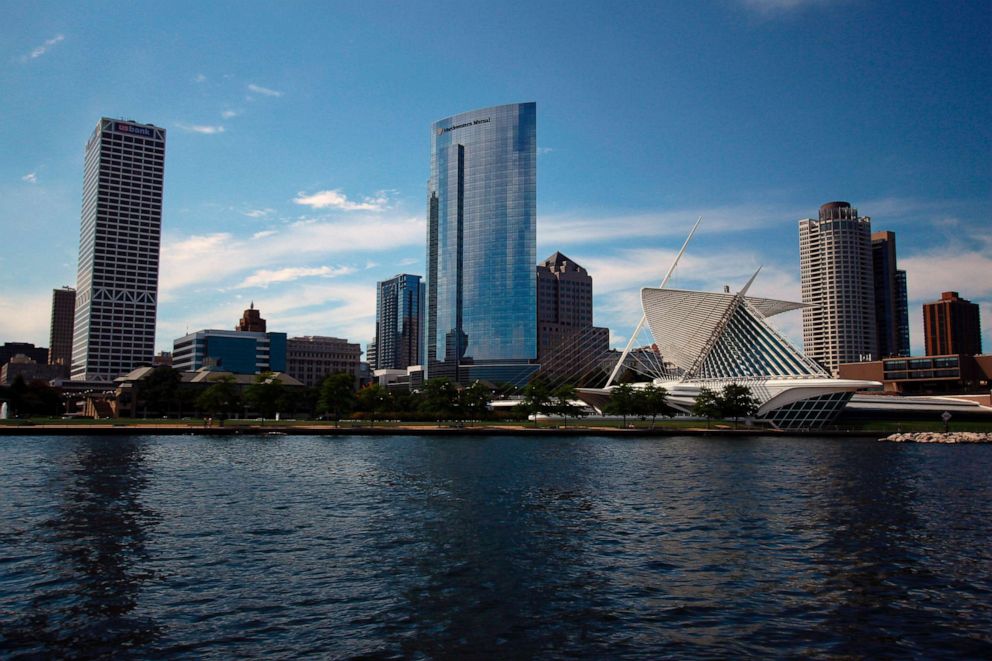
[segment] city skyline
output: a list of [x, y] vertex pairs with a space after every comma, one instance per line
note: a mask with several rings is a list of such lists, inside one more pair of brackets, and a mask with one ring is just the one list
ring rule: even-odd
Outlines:
[[[872, 230], [899, 234], [899, 267], [908, 273], [912, 353], [923, 352], [922, 305], [951, 290], [980, 305], [984, 346], [992, 346], [990, 230], [990, 9], [986, 6], [945, 8], [936, 3], [726, 1], [693, 8], [674, 3], [634, 8], [582, 3], [563, 15], [555, 4], [527, 8], [528, 26], [510, 22], [524, 5], [487, 7], [487, 26], [456, 16], [439, 27], [417, 7], [339, 5], [309, 10], [258, 5], [212, 5], [187, 18], [174, 8], [152, 13], [102, 11], [60, 3], [10, 8], [3, 34], [4, 155], [0, 160], [0, 225], [7, 249], [0, 258], [0, 341], [48, 343], [52, 289], [75, 283], [84, 140], [101, 115], [151, 123], [169, 130], [156, 351], [196, 328], [226, 328], [252, 300], [265, 309], [272, 328], [293, 335], [333, 335], [364, 343], [374, 335], [375, 283], [400, 271], [424, 275], [425, 192], [431, 121], [463, 110], [527, 100], [539, 103], [537, 254], [566, 251], [596, 278], [595, 325], [610, 327], [616, 346], [632, 331], [639, 288], [656, 284], [694, 217], [702, 214], [698, 256], [687, 258], [673, 284], [716, 290], [726, 283], [736, 290], [759, 264], [765, 265], [757, 295], [800, 300], [797, 222], [827, 200], [846, 199], [872, 220]], [[801, 335], [798, 313], [779, 326], [793, 341]], [[685, 39], [658, 40], [656, 34], [674, 34]], [[452, 59], [459, 47], [474, 57]], [[432, 31], [439, 39], [408, 39]]]

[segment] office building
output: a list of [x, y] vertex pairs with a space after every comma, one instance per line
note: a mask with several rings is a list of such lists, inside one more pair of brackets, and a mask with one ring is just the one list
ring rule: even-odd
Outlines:
[[875, 315], [874, 286], [870, 218], [858, 216], [858, 211], [846, 202], [830, 202], [821, 206], [818, 219], [799, 220], [802, 302], [807, 306], [802, 309], [804, 353], [836, 377], [839, 364], [870, 360], [878, 355]]
[[11, 385], [19, 376], [27, 384], [37, 380], [48, 382], [61, 376], [62, 374], [61, 366], [55, 365], [49, 365], [43, 362], [39, 362], [23, 354], [17, 354], [8, 361], [0, 365], [0, 385]]
[[286, 372], [287, 338], [286, 333], [267, 333], [226, 330], [207, 329], [198, 331], [174, 340], [172, 355], [172, 368], [182, 371], [195, 371], [205, 367], [240, 374], [257, 374], [263, 372]]
[[912, 396], [917, 395], [937, 395], [979, 393], [988, 394], [992, 376], [992, 356], [977, 356], [958, 354], [887, 358], [876, 361], [840, 365], [840, 377], [846, 379], [866, 379], [881, 382], [884, 393]]
[[582, 383], [594, 372], [601, 372], [602, 361], [609, 351], [609, 329], [593, 326], [593, 280], [584, 267], [557, 251], [537, 267], [537, 288], [538, 362], [541, 366], [541, 373], [548, 382], [567, 381], [575, 385]]
[[879, 231], [871, 234], [876, 329], [877, 357], [910, 356], [910, 339], [908, 315], [908, 306], [905, 271], [897, 269], [896, 242], [895, 233], [890, 231]]
[[162, 209], [166, 130], [155, 126], [128, 121], [101, 118], [86, 147], [71, 373], [72, 380], [109, 381], [142, 365], [151, 365], [154, 349]]
[[491, 382], [525, 383], [537, 368], [536, 279], [536, 103], [523, 103], [493, 107], [464, 113], [434, 122], [431, 134], [431, 167], [428, 196], [426, 357], [427, 378], [447, 377], [466, 384], [482, 378]]
[[359, 368], [361, 353], [360, 345], [341, 338], [318, 336], [304, 336], [288, 338], [286, 352], [286, 372], [295, 379], [308, 386], [319, 386], [328, 375], [342, 372], [353, 376], [357, 387], [359, 376]]
[[19, 342], [6, 342], [0, 348], [0, 366], [9, 362], [17, 356], [23, 356], [39, 364], [48, 364], [49, 347], [36, 347], [33, 343]]
[[410, 366], [421, 364], [420, 347], [422, 339], [422, 324], [424, 305], [424, 286], [419, 275], [400, 274], [377, 284], [376, 335], [374, 342], [374, 356], [368, 356], [372, 369], [404, 369]]
[[71, 361], [76, 292], [71, 286], [53, 290], [52, 307], [50, 329], [50, 342], [48, 360], [48, 364], [63, 367], [61, 376], [68, 377]]
[[960, 297], [957, 292], [942, 292], [940, 301], [923, 304], [925, 346], [927, 355], [941, 355], [958, 354], [970, 356], [980, 354], [982, 350], [980, 318], [978, 305]]

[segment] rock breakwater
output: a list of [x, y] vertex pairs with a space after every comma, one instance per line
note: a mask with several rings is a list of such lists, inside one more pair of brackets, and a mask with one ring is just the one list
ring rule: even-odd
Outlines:
[[984, 432], [914, 432], [912, 433], [896, 433], [880, 439], [880, 441], [899, 442], [934, 443], [952, 444], [967, 443], [992, 443], [992, 433]]

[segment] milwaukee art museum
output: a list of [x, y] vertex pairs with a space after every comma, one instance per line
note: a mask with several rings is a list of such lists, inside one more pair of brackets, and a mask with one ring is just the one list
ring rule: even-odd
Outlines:
[[[833, 421], [858, 389], [881, 386], [877, 382], [832, 378], [826, 370], [797, 350], [767, 322], [766, 318], [801, 307], [805, 304], [748, 296], [747, 292], [756, 276], [756, 272], [741, 291], [716, 293], [664, 288], [645, 288], [640, 291], [645, 320], [655, 343], [635, 352], [635, 370], [652, 378], [632, 386], [643, 387], [650, 383], [667, 389], [669, 405], [688, 414], [703, 387], [718, 391], [731, 382], [747, 386], [760, 404], [755, 418], [780, 429], [819, 428]], [[602, 409], [614, 386], [604, 388], [579, 390], [579, 395], [589, 404]]]

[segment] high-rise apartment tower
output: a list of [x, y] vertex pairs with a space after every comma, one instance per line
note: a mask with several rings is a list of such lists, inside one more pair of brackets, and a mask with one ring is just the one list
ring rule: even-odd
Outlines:
[[880, 231], [871, 233], [876, 330], [878, 353], [876, 358], [910, 355], [910, 339], [908, 315], [908, 300], [905, 271], [897, 269], [896, 242], [895, 233], [890, 231]]
[[537, 368], [536, 297], [536, 103], [520, 103], [475, 110], [434, 122], [431, 134], [431, 168], [428, 196], [426, 362], [428, 378], [444, 376], [465, 383], [478, 379], [523, 384]]
[[923, 304], [925, 347], [927, 356], [936, 356], [956, 354], [971, 355], [981, 354], [982, 349], [979, 305], [959, 297], [958, 292], [942, 292], [940, 301]]
[[48, 364], [63, 367], [63, 376], [68, 376], [71, 362], [76, 292], [72, 287], [64, 287], [53, 291]]
[[818, 219], [799, 220], [802, 302], [808, 306], [803, 309], [803, 336], [805, 353], [836, 376], [839, 364], [870, 360], [878, 356], [876, 328], [870, 218], [861, 216], [849, 203], [837, 201], [820, 206]]
[[374, 356], [369, 356], [370, 366], [374, 369], [404, 369], [411, 366], [421, 364], [422, 324], [424, 309], [424, 286], [419, 275], [400, 274], [377, 284], [376, 332]]
[[155, 334], [166, 130], [153, 125], [102, 117], [86, 146], [71, 376], [75, 380], [109, 381], [139, 366], [152, 363]]

